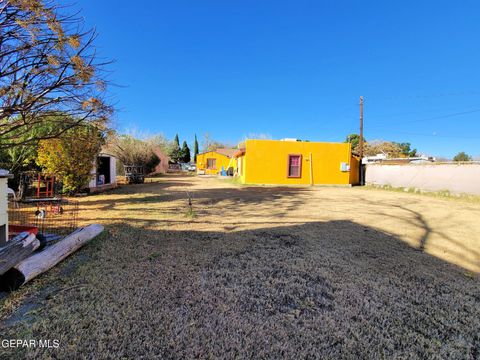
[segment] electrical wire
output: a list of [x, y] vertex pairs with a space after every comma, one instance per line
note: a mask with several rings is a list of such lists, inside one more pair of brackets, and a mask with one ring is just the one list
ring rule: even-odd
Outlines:
[[479, 95], [480, 93], [478, 90], [469, 90], [471, 91], [450, 92], [433, 94], [423, 95], [417, 95], [419, 94], [411, 95], [402, 95], [394, 96], [396, 95], [382, 97], [370, 96], [365, 96], [370, 100], [376, 101], [381, 100], [390, 100], [421, 99], [431, 99], [449, 97], [466, 96], [470, 96]]
[[416, 136], [423, 136], [434, 137], [449, 138], [468, 139], [475, 140], [480, 139], [480, 137], [473, 137], [457, 135], [443, 135], [434, 133], [430, 134], [422, 133], [414, 133], [410, 132], [398, 131], [394, 130], [394, 133], [397, 134], [402, 134]]
[[389, 127], [393, 125], [404, 124], [408, 124], [412, 123], [423, 122], [441, 119], [449, 118], [459, 116], [480, 112], [480, 109], [474, 109], [474, 110], [452, 113], [444, 115], [428, 118], [414, 120], [410, 120], [398, 122], [391, 123], [383, 125], [369, 126], [369, 129], [382, 128]]

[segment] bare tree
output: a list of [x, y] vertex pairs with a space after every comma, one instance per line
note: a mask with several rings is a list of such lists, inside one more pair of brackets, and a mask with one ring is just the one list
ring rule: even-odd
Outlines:
[[206, 133], [205, 132], [204, 137], [204, 138], [202, 142], [202, 151], [205, 152], [210, 151], [214, 151], [220, 148], [235, 148], [236, 146], [232, 144], [228, 143], [225, 143], [217, 141], [211, 138], [210, 134]]
[[[0, 149], [35, 143], [39, 140], [57, 137], [72, 127], [86, 123], [102, 126], [111, 114], [113, 108], [105, 102], [106, 79], [105, 65], [110, 62], [98, 60], [93, 44], [96, 37], [95, 30], [84, 30], [84, 22], [76, 15], [63, 15], [64, 8], [49, 0], [1, 0], [0, 5]], [[61, 120], [64, 115], [74, 119], [74, 122]]]
[[398, 143], [387, 141], [378, 140], [374, 140], [365, 144], [364, 155], [369, 156], [373, 156], [379, 154], [384, 154], [388, 157], [402, 157], [402, 149]]
[[134, 165], [143, 166], [147, 173], [153, 172], [155, 167], [159, 164], [160, 160], [154, 151], [155, 144], [148, 140], [146, 141], [138, 139], [130, 135], [125, 135], [111, 134], [108, 140], [105, 149], [105, 151], [113, 155], [124, 165]]

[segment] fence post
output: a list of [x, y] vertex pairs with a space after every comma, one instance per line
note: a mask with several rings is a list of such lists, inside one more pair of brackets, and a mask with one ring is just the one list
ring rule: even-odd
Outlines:
[[14, 177], [6, 170], [0, 169], [0, 246], [5, 245], [8, 240], [8, 189], [8, 179]]

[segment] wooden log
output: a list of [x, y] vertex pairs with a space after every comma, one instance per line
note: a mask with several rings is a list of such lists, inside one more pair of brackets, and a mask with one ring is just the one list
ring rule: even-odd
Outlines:
[[57, 242], [62, 239], [62, 236], [57, 234], [38, 234], [37, 237], [40, 242], [40, 246], [39, 250], [41, 250], [47, 246], [51, 245], [56, 242]]
[[0, 248], [0, 276], [23, 260], [30, 256], [40, 245], [40, 241], [36, 239], [35, 234], [30, 234], [26, 232], [22, 232], [7, 242], [6, 245]]
[[47, 247], [42, 251], [35, 254], [22, 261], [8, 271], [0, 277], [0, 288], [4, 290], [15, 290], [40, 274], [50, 269], [103, 231], [104, 227], [98, 224], [93, 224], [77, 230], [60, 241], [52, 245]]

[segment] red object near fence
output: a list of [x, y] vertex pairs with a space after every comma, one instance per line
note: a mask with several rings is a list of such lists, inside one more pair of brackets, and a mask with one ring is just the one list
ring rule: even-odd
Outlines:
[[36, 197], [39, 198], [46, 198], [53, 197], [54, 195], [55, 178], [54, 176], [50, 176], [38, 174], [37, 181]]
[[9, 231], [9, 236], [15, 235], [20, 233], [23, 232], [28, 232], [29, 234], [33, 234], [37, 235], [38, 233], [38, 227], [33, 226], [19, 225], [9, 225], [8, 229]]

